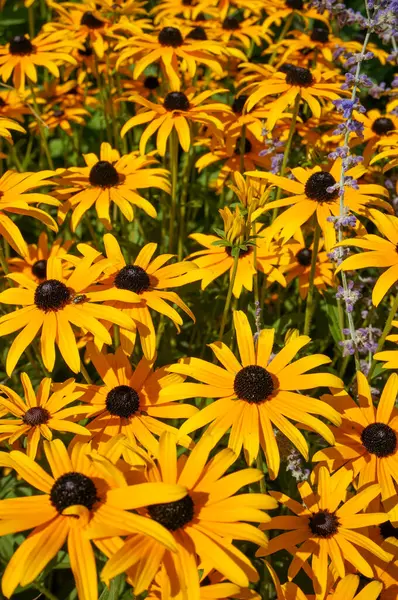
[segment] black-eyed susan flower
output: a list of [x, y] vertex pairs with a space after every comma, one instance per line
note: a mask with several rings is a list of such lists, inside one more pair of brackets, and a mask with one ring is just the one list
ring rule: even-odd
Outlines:
[[60, 186], [57, 190], [58, 197], [65, 200], [59, 210], [59, 217], [62, 222], [67, 214], [72, 209], [71, 225], [74, 232], [84, 214], [94, 205], [99, 218], [107, 229], [113, 229], [109, 211], [112, 203], [116, 204], [128, 221], [132, 221], [134, 217], [134, 206], [139, 207], [152, 217], [156, 217], [157, 213], [152, 204], [137, 191], [153, 187], [169, 192], [170, 187], [166, 177], [168, 172], [164, 169], [158, 167], [147, 169], [147, 167], [158, 163], [155, 159], [147, 156], [143, 157], [133, 153], [120, 157], [120, 153], [105, 141], [101, 145], [99, 157], [92, 153], [84, 155], [86, 167], [71, 167], [61, 173], [57, 181]]
[[[360, 490], [364, 489], [371, 484], [379, 483], [381, 488], [381, 497], [387, 512], [396, 504], [396, 493], [398, 481], [398, 410], [394, 407], [398, 392], [398, 377], [395, 373], [391, 375], [385, 385], [377, 407], [374, 406], [370, 387], [365, 376], [360, 372], [357, 372], [357, 403], [345, 392], [324, 396], [322, 398], [342, 414], [342, 423], [338, 428], [332, 427], [336, 442], [334, 447], [320, 450], [314, 455], [313, 460], [326, 462], [332, 472], [342, 467], [351, 470]], [[398, 522], [398, 511], [395, 516]]]
[[[266, 32], [256, 15], [245, 19], [240, 18], [237, 12], [222, 17], [220, 22], [212, 26], [210, 30], [212, 39], [220, 40], [228, 48], [238, 47], [242, 48], [247, 52], [253, 43], [260, 47], [264, 41], [271, 43], [272, 39]], [[243, 54], [243, 61], [245, 59]]]
[[90, 436], [90, 432], [74, 421], [83, 419], [93, 412], [92, 408], [87, 405], [80, 405], [68, 406], [83, 396], [83, 391], [78, 391], [74, 380], [69, 380], [62, 384], [58, 384], [56, 392], [50, 393], [52, 382], [50, 378], [43, 379], [35, 393], [29, 376], [25, 373], [21, 373], [21, 381], [24, 392], [24, 399], [10, 388], [4, 385], [0, 385], [0, 406], [16, 418], [0, 419], [0, 438], [3, 442], [7, 440], [11, 445], [22, 436], [26, 437], [26, 451], [28, 456], [35, 459], [40, 441], [43, 437], [51, 442], [53, 435], [53, 431], [70, 432], [86, 437]]
[[294, 105], [297, 98], [308, 104], [314, 116], [319, 118], [321, 114], [321, 104], [318, 99], [337, 100], [345, 93], [341, 90], [340, 83], [329, 82], [336, 79], [336, 71], [323, 72], [289, 64], [286, 68], [269, 76], [269, 68], [264, 68], [263, 76], [259, 71], [259, 64], [253, 70], [250, 63], [241, 65], [246, 75], [253, 72], [253, 77], [251, 83], [240, 91], [249, 96], [246, 105], [247, 110], [251, 110], [254, 106], [268, 96], [277, 94], [278, 98], [272, 101], [266, 123], [267, 130], [271, 130], [284, 111], [290, 106]]
[[[258, 269], [264, 272], [271, 283], [277, 281], [285, 287], [286, 281], [280, 268], [281, 264], [289, 264], [289, 257], [285, 261], [286, 253], [281, 245], [268, 239], [263, 238], [261, 233], [254, 241], [248, 240], [247, 227], [251, 228], [252, 221], [247, 222], [238, 206], [233, 213], [228, 207], [219, 210], [223, 220], [224, 228], [223, 236], [219, 235], [205, 234], [191, 234], [190, 237], [205, 249], [188, 254], [187, 259], [192, 261], [199, 269], [198, 278], [201, 282], [201, 290], [206, 289], [208, 285], [227, 272], [230, 279], [234, 276], [232, 292], [235, 297], [240, 298], [243, 288], [249, 291], [253, 291], [253, 278]], [[237, 268], [234, 274], [234, 256], [232, 251], [234, 246], [240, 246]], [[253, 221], [261, 212], [261, 207], [249, 212]], [[248, 191], [241, 188], [239, 193], [242, 197]], [[242, 180], [238, 180], [241, 186]]]
[[99, 59], [103, 58], [105, 51], [108, 47], [106, 36], [111, 25], [111, 21], [97, 8], [103, 8], [92, 1], [77, 3], [67, 2], [59, 3], [51, 0], [51, 7], [57, 16], [57, 20], [46, 23], [44, 27], [44, 31], [53, 32], [65, 36], [65, 33], [77, 42], [81, 49], [84, 53], [84, 43]]
[[[72, 239], [64, 241], [58, 237], [54, 242], [49, 244], [47, 232], [42, 232], [39, 237], [37, 244], [28, 244], [26, 256], [20, 257], [13, 257], [7, 260], [11, 272], [15, 272], [20, 273], [38, 283], [41, 282], [47, 278], [47, 261], [52, 257], [65, 257], [73, 243]], [[67, 273], [70, 268], [66, 260], [61, 263], [63, 268]]]
[[[155, 356], [156, 346], [156, 336], [151, 313], [151, 309], [164, 315], [173, 321], [179, 332], [179, 326], [183, 323], [179, 314], [168, 302], [175, 304], [180, 308], [191, 318], [195, 320], [193, 313], [181, 299], [177, 293], [167, 289], [181, 286], [199, 279], [197, 266], [185, 261], [164, 266], [174, 256], [169, 254], [160, 255], [151, 260], [157, 248], [157, 244], [153, 243], [145, 244], [132, 264], [127, 264], [116, 238], [110, 234], [105, 234], [104, 239], [106, 254], [112, 265], [108, 269], [99, 289], [104, 296], [108, 295], [112, 305], [123, 311], [135, 324], [133, 330], [122, 325], [120, 331], [121, 344], [126, 354], [130, 355], [134, 346], [137, 330], [140, 336], [141, 343], [145, 357], [151, 359]], [[129, 295], [133, 298], [129, 302]], [[114, 294], [116, 299], [111, 299]]]
[[[280, 232], [285, 241], [289, 240], [299, 229], [306, 222], [315, 214], [324, 236], [326, 250], [330, 251], [336, 242], [336, 230], [333, 222], [328, 218], [340, 216], [340, 200], [338, 182], [340, 178], [341, 166], [341, 159], [337, 159], [327, 170], [318, 166], [311, 168], [296, 167], [291, 170], [295, 180], [270, 173], [255, 171], [249, 171], [245, 175], [264, 179], [292, 195], [286, 198], [267, 203], [267, 209], [291, 206], [276, 218], [272, 225], [273, 230]], [[392, 213], [392, 206], [382, 198], [389, 198], [388, 189], [376, 184], [360, 184], [354, 187], [344, 184], [344, 203], [349, 210], [360, 215], [369, 216], [369, 207], [375, 206]], [[346, 176], [356, 179], [366, 173], [365, 168], [359, 165], [347, 170]]]
[[170, 92], [156, 104], [139, 95], [132, 96], [130, 100], [147, 108], [127, 121], [122, 128], [120, 135], [124, 136], [131, 128], [148, 122], [148, 124], [140, 139], [139, 147], [141, 154], [145, 154], [147, 142], [157, 131], [156, 147], [161, 156], [165, 156], [167, 140], [174, 128], [184, 152], [188, 152], [192, 142], [191, 136], [190, 123], [198, 123], [206, 125], [213, 135], [222, 132], [222, 123], [212, 113], [224, 113], [231, 110], [228, 106], [219, 102], [205, 102], [213, 95], [227, 90], [210, 90], [202, 92], [195, 96], [194, 88], [188, 88], [185, 93], [180, 91]]
[[[103, 385], [92, 385], [84, 386], [83, 400], [90, 403], [95, 418], [86, 427], [91, 434], [93, 442], [99, 448], [100, 454], [105, 443], [118, 434], [124, 434], [135, 446], [138, 441], [151, 455], [158, 455], [158, 442], [154, 435], [158, 436], [164, 431], [178, 432], [175, 428], [165, 423], [159, 419], [178, 419], [190, 417], [197, 412], [197, 408], [191, 405], [171, 402], [163, 402], [159, 397], [160, 390], [176, 383], [182, 382], [184, 378], [167, 372], [164, 367], [154, 370], [154, 361], [142, 358], [134, 369], [122, 349], [118, 348], [115, 354], [101, 353], [91, 342], [87, 347], [87, 354], [104, 383]], [[187, 438], [185, 442], [188, 446], [191, 440]]]
[[27, 95], [10, 88], [2, 89], [0, 87], [0, 117], [8, 118], [23, 122], [24, 115], [31, 113], [25, 99]]
[[369, 526], [383, 523], [386, 519], [385, 513], [381, 512], [360, 513], [380, 494], [380, 486], [376, 484], [370, 486], [346, 500], [347, 488], [351, 482], [351, 470], [341, 469], [331, 477], [326, 466], [321, 466], [318, 472], [316, 492], [312, 489], [308, 481], [298, 483], [298, 489], [303, 503], [295, 501], [281, 492], [270, 492], [270, 495], [291, 511], [296, 516], [281, 516], [273, 517], [270, 522], [260, 526], [264, 529], [290, 530], [271, 539], [265, 551], [259, 550], [257, 555], [269, 555], [286, 548], [294, 557], [289, 567], [288, 573], [289, 579], [293, 579], [311, 557], [313, 570], [308, 571], [311, 575], [317, 598], [325, 598], [329, 569], [333, 568], [339, 577], [343, 578], [348, 570], [345, 563], [349, 563], [369, 579], [373, 577], [372, 565], [368, 558], [373, 556], [387, 562], [393, 557], [360, 531]]
[[[33, 582], [66, 542], [72, 571], [80, 600], [97, 600], [98, 596], [95, 556], [90, 540], [98, 539], [138, 532], [144, 536], [153, 537], [172, 551], [177, 547], [173, 537], [164, 527], [151, 519], [128, 511], [160, 500], [164, 502], [177, 501], [186, 495], [186, 487], [154, 482], [128, 486], [122, 472], [104, 457], [100, 460], [90, 459], [91, 448], [89, 443], [75, 445], [69, 454], [60, 439], [49, 442], [44, 441], [44, 451], [51, 470], [51, 475], [22, 452], [14, 451], [6, 456], [6, 462], [17, 472], [19, 476], [41, 493], [32, 496], [0, 500], [0, 536], [31, 529], [33, 530], [12, 556], [2, 578], [2, 592], [7, 597], [11, 597], [18, 585], [25, 586]], [[128, 505], [128, 510], [123, 510], [123, 505]], [[118, 489], [124, 490], [119, 496]]]
[[[47, 279], [38, 283], [20, 273], [11, 273], [7, 277], [19, 285], [0, 293], [0, 303], [4, 305], [13, 304], [24, 307], [3, 315], [0, 319], [0, 337], [21, 330], [14, 340], [8, 352], [6, 365], [7, 373], [11, 374], [22, 354], [41, 330], [41, 352], [44, 364], [49, 371], [53, 370], [55, 359], [55, 345], [57, 345], [65, 362], [73, 372], [77, 373], [80, 369], [80, 358], [74, 331], [72, 325], [96, 336], [102, 343], [111, 344], [112, 340], [101, 320], [116, 324], [127, 329], [134, 329], [134, 324], [130, 317], [112, 306], [100, 305], [98, 301], [120, 297], [117, 291], [97, 291], [95, 284], [110, 261], [100, 261], [92, 263], [100, 254], [92, 250], [92, 253], [78, 260], [72, 272], [65, 276], [60, 259], [54, 256], [48, 260], [46, 266]], [[139, 300], [134, 293], [124, 292], [123, 296]]]
[[75, 64], [75, 60], [70, 53], [71, 49], [80, 45], [77, 41], [67, 36], [60, 32], [49, 33], [51, 34], [42, 33], [31, 40], [27, 35], [20, 35], [14, 36], [8, 44], [0, 47], [0, 76], [5, 84], [13, 74], [13, 85], [19, 91], [25, 90], [26, 78], [33, 84], [37, 82], [37, 74], [36, 67], [44, 67], [55, 77], [60, 77], [59, 65], [64, 64]]
[[[313, 248], [305, 245], [300, 241], [293, 241], [287, 244], [288, 249], [292, 252], [292, 261], [288, 264], [284, 270], [284, 274], [289, 285], [292, 281], [297, 280], [300, 297], [305, 300], [308, 294], [312, 257]], [[325, 250], [317, 253], [313, 283], [320, 293], [334, 285], [334, 266]]]
[[160, 62], [173, 91], [179, 91], [181, 87], [180, 60], [185, 65], [183, 70], [187, 70], [192, 78], [196, 72], [197, 64], [203, 64], [219, 75], [223, 74], [220, 59], [226, 53], [221, 43], [211, 40], [196, 40], [188, 37], [184, 38], [179, 28], [172, 26], [166, 26], [161, 29], [157, 35], [147, 34], [132, 36], [118, 44], [114, 50], [120, 54], [116, 63], [116, 68], [128, 61], [134, 61], [134, 77], [138, 78], [149, 65]]
[[162, 565], [165, 579], [165, 589], [174, 589], [181, 594], [182, 600], [198, 600], [200, 596], [197, 556], [205, 563], [210, 564], [231, 582], [242, 587], [248, 587], [249, 582], [258, 580], [258, 574], [247, 557], [231, 543], [233, 539], [250, 541], [261, 546], [266, 546], [267, 541], [260, 530], [249, 522], [266, 523], [271, 518], [262, 511], [275, 508], [276, 502], [267, 495], [255, 493], [234, 495], [243, 486], [262, 480], [263, 475], [258, 469], [244, 469], [225, 476], [226, 471], [236, 460], [236, 455], [229, 449], [222, 450], [209, 462], [209, 455], [214, 443], [210, 436], [203, 436], [188, 456], [177, 457], [176, 440], [172, 434], [165, 432], [160, 439], [158, 461], [148, 465], [146, 481], [165, 482], [185, 487], [188, 493], [177, 502], [159, 503], [148, 507], [148, 516], [171, 532], [177, 546], [177, 552], [174, 556], [156, 542], [143, 545], [142, 536], [136, 535], [129, 538], [121, 549], [109, 560], [102, 573], [102, 578], [107, 581], [128, 568], [136, 596], [147, 589]]
[[243, 165], [243, 170], [251, 170], [260, 167], [268, 171], [271, 165], [270, 157], [261, 153], [264, 148], [263, 142], [258, 140], [248, 127], [244, 140], [235, 130], [234, 135], [230, 136], [221, 143], [216, 140], [215, 145], [211, 139], [210, 141], [208, 136], [198, 141], [198, 145], [206, 145], [210, 147], [210, 151], [199, 158], [196, 162], [195, 166], [201, 172], [206, 168], [213, 164], [221, 161], [222, 165], [216, 179], [215, 186], [218, 193], [220, 193], [225, 185], [228, 179], [233, 176], [234, 172], [241, 170]]
[[328, 27], [330, 19], [328, 13], [321, 14], [316, 8], [305, 3], [304, 0], [265, 0], [263, 7], [269, 16], [264, 20], [263, 25], [264, 29], [268, 30], [270, 26], [274, 24], [279, 25], [287, 19], [291, 20], [295, 16], [297, 16], [304, 21], [307, 26], [310, 19], [323, 21]]
[[[360, 576], [353, 574], [349, 574], [339, 581], [332, 591], [331, 589], [326, 598], [326, 600], [387, 600], [387, 596], [384, 595], [383, 590], [383, 583], [380, 581], [369, 581], [363, 585]], [[390, 566], [385, 566], [387, 570]], [[306, 597], [310, 599], [311, 595]], [[389, 600], [393, 600], [392, 596]]]
[[186, 21], [194, 21], [199, 17], [201, 12], [208, 14], [211, 13], [215, 13], [214, 4], [213, 0], [163, 0], [152, 8], [152, 12], [154, 16], [154, 23], [156, 24], [169, 22], [172, 19], [179, 17]]
[[12, 171], [7, 171], [0, 179], [0, 233], [7, 241], [15, 251], [22, 255], [26, 255], [28, 251], [26, 242], [17, 226], [5, 213], [30, 216], [39, 220], [52, 230], [57, 231], [57, 226], [53, 218], [47, 212], [30, 205], [35, 204], [44, 204], [52, 206], [58, 206], [59, 202], [50, 195], [34, 191], [38, 188], [44, 186], [52, 186], [53, 182], [49, 178], [53, 175], [53, 171], [43, 171], [36, 173], [27, 172], [23, 173], [19, 173]]
[[[82, 108], [72, 107], [64, 108], [50, 108], [41, 114], [41, 119], [48, 130], [51, 131], [59, 127], [70, 136], [74, 135], [73, 134], [72, 124], [84, 126], [86, 122], [85, 120], [89, 115], [88, 111]], [[31, 131], [35, 133], [39, 133], [39, 126], [36, 120], [29, 125]]]
[[187, 434], [211, 423], [207, 432], [213, 436], [215, 443], [232, 427], [228, 445], [239, 455], [243, 447], [246, 459], [249, 465], [257, 458], [260, 446], [264, 450], [270, 475], [274, 479], [279, 472], [280, 456], [272, 426], [279, 429], [307, 459], [308, 447], [304, 437], [291, 420], [315, 431], [333, 444], [335, 439], [329, 428], [313, 415], [321, 415], [337, 425], [342, 421], [339, 413], [324, 402], [296, 392], [323, 386], [343, 387], [342, 380], [329, 373], [306, 373], [311, 369], [330, 362], [329, 358], [321, 354], [304, 357], [289, 365], [293, 358], [311, 339], [306, 336], [300, 336], [289, 341], [284, 348], [270, 360], [274, 339], [274, 329], [262, 329], [255, 346], [248, 317], [241, 311], [234, 311], [234, 321], [241, 363], [224, 343], [218, 342], [209, 345], [223, 367], [195, 358], [184, 358], [177, 364], [168, 367], [169, 371], [191, 377], [201, 383], [180, 383], [159, 394], [166, 398], [169, 393], [179, 398], [201, 397], [217, 399], [185, 422], [180, 429], [181, 434]]
[[365, 252], [355, 254], [346, 258], [337, 270], [353, 270], [374, 267], [387, 267], [387, 269], [380, 275], [375, 284], [372, 291], [372, 301], [375, 306], [378, 306], [383, 298], [394, 284], [398, 281], [398, 218], [391, 215], [385, 215], [379, 211], [370, 209], [370, 212], [373, 220], [377, 226], [378, 230], [384, 237], [374, 234], [366, 234], [355, 238], [351, 238], [339, 243], [339, 245], [352, 246], [364, 249]]
[[363, 153], [365, 164], [368, 164], [378, 144], [382, 141], [388, 143], [394, 144], [394, 138], [398, 138], [398, 116], [392, 113], [385, 114], [376, 109], [372, 109], [365, 113], [355, 113], [355, 119], [363, 124], [363, 129], [362, 136], [351, 141], [352, 145], [366, 144]]

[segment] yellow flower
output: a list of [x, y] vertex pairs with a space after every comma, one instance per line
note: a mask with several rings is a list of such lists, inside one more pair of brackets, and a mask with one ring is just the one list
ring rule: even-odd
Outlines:
[[43, 186], [55, 185], [49, 178], [53, 175], [53, 171], [44, 171], [36, 173], [24, 172], [26, 173], [19, 173], [12, 171], [7, 171], [0, 179], [0, 233], [15, 251], [23, 256], [28, 254], [28, 248], [25, 240], [16, 224], [4, 213], [9, 211], [9, 213], [30, 216], [39, 220], [55, 232], [58, 229], [54, 219], [46, 212], [30, 205], [40, 203], [48, 205], [58, 206], [60, 202], [49, 195], [32, 191]]
[[50, 34], [42, 33], [31, 40], [27, 35], [18, 35], [12, 38], [8, 45], [0, 47], [0, 76], [5, 84], [13, 73], [13, 85], [19, 91], [25, 90], [26, 76], [32, 84], [37, 83], [37, 77], [36, 66], [44, 66], [54, 77], [60, 77], [58, 65], [67, 63], [76, 64], [76, 62], [70, 54], [71, 49], [80, 46], [78, 42], [72, 38], [65, 36], [65, 32], [55, 32]]
[[[303, 503], [295, 501], [281, 492], [271, 492], [269, 494], [297, 516], [277, 516], [272, 518], [270, 522], [260, 526], [264, 530], [292, 530], [272, 538], [266, 551], [259, 550], [256, 555], [269, 555], [286, 548], [294, 557], [290, 564], [288, 573], [289, 579], [293, 579], [308, 559], [312, 556], [312, 571], [307, 570], [312, 578], [315, 591], [319, 599], [324, 598], [327, 591], [327, 584], [329, 569], [333, 568], [342, 579], [347, 573], [346, 562], [350, 563], [361, 573], [369, 578], [373, 577], [372, 563], [368, 561], [374, 556], [387, 562], [393, 557], [365, 535], [356, 530], [383, 523], [386, 519], [385, 513], [372, 513], [358, 514], [363, 510], [380, 494], [380, 486], [376, 484], [369, 486], [346, 501], [346, 490], [351, 481], [352, 475], [349, 470], [341, 469], [331, 477], [326, 466], [320, 466], [318, 473], [316, 493], [307, 481], [298, 484], [298, 489]], [[329, 557], [331, 564], [329, 568]]]
[[320, 354], [305, 357], [289, 365], [297, 352], [311, 341], [308, 336], [300, 336], [288, 342], [285, 347], [270, 360], [275, 334], [273, 329], [262, 329], [255, 346], [252, 332], [246, 315], [241, 311], [234, 311], [234, 321], [241, 363], [224, 343], [220, 341], [209, 345], [224, 368], [198, 358], [185, 358], [168, 368], [169, 372], [190, 376], [202, 383], [179, 383], [159, 393], [165, 399], [173, 394], [173, 398], [218, 398], [185, 422], [180, 429], [181, 434], [188, 434], [210, 423], [208, 431], [214, 438], [216, 444], [232, 426], [228, 445], [239, 455], [243, 447], [247, 463], [251, 465], [258, 456], [260, 445], [266, 455], [268, 468], [273, 480], [279, 472], [280, 456], [272, 426], [277, 427], [298, 449], [304, 457], [308, 459], [308, 447], [304, 437], [291, 420], [315, 431], [333, 444], [334, 437], [329, 428], [313, 415], [323, 416], [338, 425], [342, 419], [335, 410], [323, 402], [296, 392], [322, 386], [343, 387], [342, 380], [329, 373], [306, 373], [311, 369], [330, 362], [329, 358]]
[[57, 385], [57, 390], [50, 395], [52, 381], [49, 377], [42, 380], [36, 393], [33, 388], [29, 376], [25, 373], [21, 373], [21, 381], [24, 391], [24, 399], [10, 388], [4, 385], [0, 385], [0, 405], [16, 418], [12, 419], [0, 419], [0, 441], [8, 440], [11, 445], [22, 436], [26, 435], [27, 445], [27, 455], [34, 460], [36, 456], [39, 443], [42, 437], [50, 441], [52, 437], [52, 431], [70, 432], [88, 437], [90, 433], [86, 428], [74, 422], [84, 418], [93, 411], [91, 407], [84, 405], [65, 407], [81, 398], [83, 392], [77, 390], [76, 385], [73, 379]]
[[173, 535], [177, 548], [176, 555], [170, 553], [155, 541], [144, 545], [142, 535], [133, 535], [109, 560], [102, 573], [102, 578], [106, 581], [128, 569], [136, 596], [147, 589], [162, 565], [164, 573], [164, 589], [174, 589], [181, 594], [182, 600], [200, 599], [197, 554], [203, 563], [209, 564], [237, 586], [248, 587], [250, 581], [258, 581], [258, 575], [248, 558], [231, 543], [231, 539], [247, 540], [257, 545], [266, 546], [267, 540], [260, 530], [249, 522], [266, 523], [271, 518], [262, 511], [276, 508], [276, 503], [266, 494], [251, 493], [235, 494], [242, 487], [260, 480], [264, 476], [258, 469], [244, 469], [225, 476], [226, 471], [237, 459], [236, 455], [228, 449], [221, 450], [213, 459], [209, 460], [209, 455], [214, 443], [210, 436], [203, 436], [187, 458], [184, 454], [178, 458], [175, 437], [167, 432], [161, 435], [157, 462], [151, 461], [143, 475], [146, 481], [176, 484], [187, 488], [187, 495], [175, 502], [160, 502], [148, 508], [148, 514], [154, 522], [161, 524]]
[[153, 537], [172, 551], [176, 549], [176, 544], [171, 534], [163, 526], [151, 519], [128, 511], [153, 503], [177, 501], [186, 495], [186, 487], [154, 482], [128, 486], [123, 473], [103, 456], [96, 460], [90, 457], [91, 449], [88, 443], [76, 444], [69, 454], [63, 443], [59, 439], [44, 443], [45, 454], [52, 472], [52, 476], [30, 458], [21, 452], [13, 450], [6, 458], [5, 462], [17, 471], [18, 475], [42, 493], [26, 497], [0, 500], [0, 536], [32, 529], [31, 533], [15, 552], [5, 570], [2, 581], [2, 591], [7, 598], [11, 597], [18, 585], [25, 586], [33, 582], [66, 542], [79, 600], [96, 600], [98, 596], [95, 556], [90, 540], [101, 548], [105, 538], [139, 532], [144, 537]]
[[[133, 370], [129, 359], [119, 347], [115, 354], [100, 353], [93, 343], [87, 345], [87, 354], [105, 385], [96, 385], [80, 386], [84, 393], [82, 400], [91, 404], [90, 413], [96, 417], [86, 426], [92, 437], [93, 443], [102, 451], [106, 442], [121, 433], [136, 446], [137, 440], [151, 455], [158, 455], [158, 442], [154, 435], [159, 436], [163, 431], [178, 432], [175, 428], [164, 423], [161, 419], [177, 419], [186, 418], [196, 413], [198, 409], [192, 405], [176, 403], [171, 401], [163, 402], [159, 396], [161, 390], [184, 380], [181, 376], [168, 373], [164, 367], [154, 370], [153, 365], [154, 361], [142, 358]], [[189, 446], [191, 442], [190, 438], [181, 441]]]
[[[101, 255], [93, 250], [88, 256], [78, 259], [75, 267], [69, 275], [65, 275], [60, 258], [54, 257], [49, 259], [46, 266], [47, 279], [38, 284], [21, 273], [8, 274], [8, 278], [17, 283], [18, 287], [8, 289], [0, 293], [0, 303], [18, 305], [23, 307], [0, 317], [0, 337], [22, 329], [14, 340], [8, 352], [6, 366], [7, 372], [10, 376], [22, 354], [41, 329], [41, 352], [46, 368], [52, 372], [55, 362], [55, 343], [58, 347], [63, 358], [70, 369], [76, 373], [80, 371], [80, 358], [76, 338], [71, 325], [95, 335], [102, 343], [111, 344], [112, 340], [101, 320], [116, 324], [127, 329], [134, 329], [134, 324], [131, 318], [112, 306], [98, 305], [98, 301], [118, 298], [117, 291], [99, 291], [95, 284], [104, 269], [109, 265], [109, 261], [92, 262]], [[137, 295], [132, 292], [124, 292], [124, 296], [138, 300]]]

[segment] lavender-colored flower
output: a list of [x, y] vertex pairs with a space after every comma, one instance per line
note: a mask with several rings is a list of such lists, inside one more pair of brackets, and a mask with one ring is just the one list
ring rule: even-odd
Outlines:
[[346, 292], [342, 286], [338, 286], [338, 290], [336, 294], [336, 298], [344, 300], [346, 307], [347, 312], [349, 313], [353, 312], [354, 306], [361, 296], [360, 291], [354, 288], [354, 283], [351, 279], [348, 283]]
[[278, 174], [280, 171], [283, 160], [283, 154], [279, 153], [277, 154], [271, 158], [271, 173], [274, 174]]
[[334, 227], [337, 231], [338, 230], [350, 227], [353, 228], [356, 226], [357, 218], [353, 215], [345, 214], [347, 215], [339, 216], [331, 216], [327, 217], [327, 221], [334, 223]]
[[327, 253], [328, 258], [338, 266], [340, 265], [345, 258], [349, 255], [351, 251], [349, 248], [345, 247], [338, 247], [331, 251], [332, 252]]

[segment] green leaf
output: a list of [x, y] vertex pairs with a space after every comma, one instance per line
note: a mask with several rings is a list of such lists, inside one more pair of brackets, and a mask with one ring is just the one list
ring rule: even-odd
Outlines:
[[225, 237], [225, 235], [224, 231], [215, 227], [213, 227], [212, 230], [218, 235], [223, 238]]
[[328, 322], [330, 332], [335, 342], [336, 342], [337, 348], [342, 348], [339, 346], [339, 342], [342, 341], [342, 335], [341, 330], [339, 324], [339, 315], [338, 311], [337, 302], [333, 296], [329, 294], [324, 295], [325, 302], [324, 306], [326, 311]]

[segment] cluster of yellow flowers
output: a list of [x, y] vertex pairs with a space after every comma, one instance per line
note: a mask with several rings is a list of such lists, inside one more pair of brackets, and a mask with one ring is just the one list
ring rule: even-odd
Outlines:
[[[366, 3], [367, 19], [355, 17], [366, 33], [356, 39], [343, 28], [355, 15], [336, 2], [289, 0], [104, 0], [0, 2], [0, 19], [19, 9], [27, 30], [5, 32], [0, 40], [0, 330], [3, 346], [0, 358], [0, 465], [3, 470], [0, 505], [0, 536], [27, 532], [1, 560], [5, 565], [1, 588], [6, 599], [26, 586], [50, 600], [71, 600], [52, 577], [66, 550], [79, 600], [118, 597], [157, 600], [377, 600], [398, 599], [398, 377], [398, 350], [385, 348], [386, 340], [396, 343], [398, 260], [398, 101], [392, 88], [359, 74], [368, 59], [379, 69], [396, 60], [396, 33], [377, 39], [376, 12], [383, 9], [390, 21], [394, 2]], [[366, 87], [376, 88], [366, 110], [359, 103]]]

